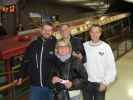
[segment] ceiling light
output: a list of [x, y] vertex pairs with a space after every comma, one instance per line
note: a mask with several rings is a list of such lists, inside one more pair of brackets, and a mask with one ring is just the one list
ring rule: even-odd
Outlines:
[[123, 0], [130, 3], [133, 3], [133, 0]]
[[58, 1], [65, 2], [83, 2], [87, 0], [60, 0]]
[[82, 5], [89, 6], [94, 6], [103, 5], [105, 3], [103, 2], [91, 2], [93, 3], [89, 2], [91, 3], [85, 3]]

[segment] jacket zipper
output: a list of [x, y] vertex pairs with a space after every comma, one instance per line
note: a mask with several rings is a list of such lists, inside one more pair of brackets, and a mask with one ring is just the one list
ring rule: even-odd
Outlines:
[[44, 47], [43, 48], [44, 42], [43, 40], [42, 46], [40, 59], [40, 81], [41, 87], [43, 87], [42, 76], [42, 58]]
[[38, 61], [37, 52], [36, 54], [36, 64], [38, 70]]

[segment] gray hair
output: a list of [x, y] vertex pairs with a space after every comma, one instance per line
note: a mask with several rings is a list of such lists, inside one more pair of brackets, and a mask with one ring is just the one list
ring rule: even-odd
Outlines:
[[69, 41], [62, 39], [58, 41], [57, 40], [56, 47], [54, 48], [58, 49], [58, 47], [62, 46], [66, 46], [70, 48], [72, 48], [71, 43]]

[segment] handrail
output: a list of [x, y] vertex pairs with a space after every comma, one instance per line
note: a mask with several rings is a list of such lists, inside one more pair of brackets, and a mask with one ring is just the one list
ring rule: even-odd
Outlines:
[[18, 73], [20, 71], [9, 71], [11, 72], [6, 72], [0, 73], [0, 77], [3, 76], [10, 74]]
[[[0, 92], [3, 91], [4, 91], [10, 88], [17, 86], [16, 83], [17, 85], [17, 81], [15, 80], [10, 83], [2, 86], [0, 86]], [[27, 77], [22, 80], [22, 84], [21, 85], [27, 81], [28, 81], [29, 77]]]

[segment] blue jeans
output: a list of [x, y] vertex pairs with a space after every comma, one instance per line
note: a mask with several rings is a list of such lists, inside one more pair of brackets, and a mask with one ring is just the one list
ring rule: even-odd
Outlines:
[[31, 86], [30, 91], [29, 100], [53, 100], [53, 94], [52, 90], [47, 87], [43, 87], [43, 88], [39, 86]]

